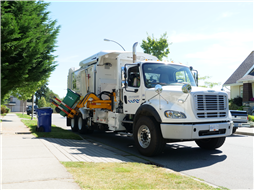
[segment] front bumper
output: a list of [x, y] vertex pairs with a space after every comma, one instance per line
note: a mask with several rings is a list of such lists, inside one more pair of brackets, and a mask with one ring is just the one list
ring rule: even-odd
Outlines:
[[[191, 140], [198, 139], [213, 138], [229, 136], [232, 134], [233, 124], [232, 120], [231, 122], [215, 123], [187, 124], [171, 124], [161, 123], [161, 129], [162, 135], [164, 139], [172, 139]], [[211, 125], [213, 125], [216, 124], [219, 130], [215, 131], [210, 131]]]

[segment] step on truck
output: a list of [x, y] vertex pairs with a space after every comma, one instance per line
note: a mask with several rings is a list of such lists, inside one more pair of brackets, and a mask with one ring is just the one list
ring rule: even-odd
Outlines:
[[68, 92], [63, 101], [58, 100], [53, 101], [61, 115], [66, 116], [67, 120], [67, 125], [71, 127], [72, 131], [89, 134], [96, 130], [113, 131], [117, 133], [133, 135], [135, 146], [142, 155], [149, 156], [154, 156], [161, 153], [166, 143], [185, 141], [195, 141], [200, 148], [207, 149], [215, 149], [222, 146], [226, 137], [232, 134], [233, 124], [228, 107], [228, 98], [227, 93], [198, 87], [198, 72], [191, 67], [176, 63], [159, 61], [155, 56], [143, 53], [136, 53], [137, 42], [133, 46], [133, 52], [119, 51], [102, 51], [79, 62], [80, 69], [70, 68], [68, 76]]

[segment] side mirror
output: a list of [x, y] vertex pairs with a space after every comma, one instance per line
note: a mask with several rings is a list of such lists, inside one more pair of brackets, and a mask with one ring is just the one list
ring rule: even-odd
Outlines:
[[158, 83], [155, 87], [155, 92], [159, 94], [162, 92], [162, 86], [159, 84]]
[[191, 85], [189, 84], [184, 84], [182, 87], [182, 92], [185, 93], [190, 93], [192, 89]]

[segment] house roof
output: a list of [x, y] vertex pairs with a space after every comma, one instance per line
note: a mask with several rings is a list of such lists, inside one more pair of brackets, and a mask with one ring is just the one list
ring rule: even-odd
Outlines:
[[[252, 71], [251, 69], [254, 67], [254, 51], [252, 51], [249, 55], [235, 71], [228, 79], [223, 85], [227, 85], [234, 84], [241, 82], [246, 81], [246, 79], [252, 79], [252, 75], [250, 75]], [[248, 76], [249, 75], [251, 76]], [[242, 80], [239, 80], [240, 79]]]
[[242, 78], [237, 81], [238, 83], [241, 82], [246, 82], [251, 81], [249, 82], [254, 82], [254, 76], [248, 75], [246, 75], [246, 76]]

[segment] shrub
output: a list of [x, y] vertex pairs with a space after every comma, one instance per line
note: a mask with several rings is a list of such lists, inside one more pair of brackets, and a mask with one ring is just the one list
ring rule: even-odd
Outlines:
[[243, 101], [242, 97], [238, 96], [232, 100], [232, 103], [236, 104], [238, 106], [242, 106], [242, 99]]
[[249, 121], [250, 121], [254, 122], [254, 116], [250, 115], [248, 115], [248, 117]]
[[6, 113], [9, 113], [10, 112], [10, 108], [6, 107]]
[[229, 104], [229, 110], [240, 110], [241, 108], [241, 107], [236, 105], [236, 104], [232, 102], [230, 103]]
[[3, 105], [1, 105], [1, 114], [9, 113], [10, 111], [10, 110], [7, 106]]

